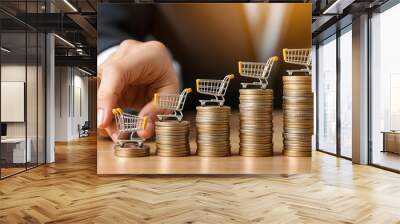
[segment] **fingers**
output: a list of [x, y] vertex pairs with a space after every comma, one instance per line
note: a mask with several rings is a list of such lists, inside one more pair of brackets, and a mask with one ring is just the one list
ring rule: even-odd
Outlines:
[[129, 135], [126, 133], [120, 133], [115, 124], [116, 123], [113, 123], [108, 126], [108, 127], [104, 129], [108, 135], [108, 137], [109, 135], [114, 142], [115, 142], [119, 139], [128, 139]]
[[112, 66], [107, 66], [103, 68], [103, 72], [101, 81], [98, 89], [97, 104], [97, 115], [98, 121], [97, 119], [98, 128], [105, 128], [111, 124], [113, 116], [112, 111], [113, 108], [116, 107], [119, 96], [121, 93], [123, 88], [122, 83], [124, 83], [123, 76], [123, 71], [119, 68], [117, 64]]
[[[146, 139], [151, 137], [154, 135], [155, 125], [155, 121], [157, 120], [157, 116], [158, 112], [156, 107], [154, 105], [154, 98], [153, 100], [145, 105], [142, 109], [139, 114], [139, 116], [143, 116], [141, 117], [147, 116], [149, 120], [146, 129], [141, 131], [138, 131], [138, 136]], [[162, 87], [155, 91], [162, 94], [163, 93], [176, 93], [178, 88], [178, 84], [172, 83], [170, 84]]]
[[[98, 71], [99, 80], [97, 105], [98, 103], [98, 128], [107, 130], [106, 131], [114, 141], [118, 139], [118, 133], [112, 121], [113, 119], [112, 109], [116, 107], [120, 102], [121, 106], [126, 106], [139, 108], [143, 106], [138, 116], [149, 116], [149, 121], [148, 125], [145, 130], [138, 132], [139, 137], [150, 138], [154, 133], [154, 123], [156, 119], [157, 112], [153, 102], [148, 102], [152, 97], [155, 92], [166, 93], [176, 93], [178, 89], [178, 81], [174, 70], [173, 70], [171, 57], [166, 47], [161, 42], [153, 41], [143, 43], [131, 40], [128, 40], [121, 43], [117, 52], [114, 53], [106, 62], [99, 66]], [[142, 85], [144, 89], [137, 88]], [[130, 103], [125, 105], [124, 101]]]
[[155, 127], [156, 115], [157, 115], [156, 110], [154, 107], [154, 103], [153, 102], [149, 102], [143, 107], [139, 114], [139, 116], [144, 117], [148, 117], [148, 121], [146, 129], [137, 132], [137, 133], [139, 137], [147, 139], [148, 138], [152, 137], [154, 134]]

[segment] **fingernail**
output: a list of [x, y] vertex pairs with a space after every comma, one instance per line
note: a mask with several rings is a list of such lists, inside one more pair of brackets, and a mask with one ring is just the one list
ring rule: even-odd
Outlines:
[[97, 113], [97, 127], [100, 127], [102, 124], [104, 117], [104, 111], [103, 109], [99, 109]]

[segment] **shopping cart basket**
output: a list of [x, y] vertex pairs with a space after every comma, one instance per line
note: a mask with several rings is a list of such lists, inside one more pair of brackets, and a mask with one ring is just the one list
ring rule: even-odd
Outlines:
[[155, 93], [154, 95], [154, 99], [155, 107], [158, 109], [164, 109], [169, 110], [174, 112], [171, 114], [161, 115], [157, 115], [157, 118], [161, 121], [165, 118], [175, 118], [180, 121], [182, 120], [183, 116], [182, 109], [183, 111], [184, 106], [187, 96], [192, 90], [191, 88], [186, 88], [180, 93], [182, 94], [165, 94]]
[[130, 139], [128, 140], [118, 140], [116, 144], [122, 147], [127, 143], [134, 143], [138, 145], [140, 147], [142, 147], [145, 140], [146, 139], [140, 138], [135, 136], [136, 132], [145, 129], [147, 125], [148, 119], [147, 117], [142, 117], [126, 113], [120, 108], [116, 108], [111, 110], [114, 115], [115, 119], [117, 128], [119, 131], [119, 133], [130, 133]]
[[238, 65], [239, 69], [239, 73], [241, 76], [255, 78], [259, 80], [259, 82], [245, 83], [241, 83], [242, 87], [246, 89], [248, 85], [252, 85], [261, 86], [262, 90], [266, 88], [268, 84], [268, 79], [271, 73], [272, 68], [274, 64], [274, 63], [278, 61], [278, 57], [276, 56], [272, 56], [274, 57], [270, 57], [266, 63], [247, 62], [243, 62], [239, 61]]
[[291, 75], [295, 72], [305, 72], [311, 75], [311, 64], [312, 52], [310, 48], [300, 49], [289, 49], [285, 48], [284, 50], [283, 48], [283, 58], [286, 63], [294, 64], [299, 65], [305, 66], [305, 69], [291, 70], [287, 70], [288, 74]]
[[224, 96], [225, 94], [230, 80], [234, 78], [234, 77], [233, 73], [229, 75], [225, 76], [223, 80], [200, 79], [196, 79], [196, 84], [197, 92], [202, 94], [214, 96], [215, 98], [216, 99], [204, 100], [199, 100], [202, 106], [204, 106], [207, 102], [218, 103], [222, 107], [225, 101]]

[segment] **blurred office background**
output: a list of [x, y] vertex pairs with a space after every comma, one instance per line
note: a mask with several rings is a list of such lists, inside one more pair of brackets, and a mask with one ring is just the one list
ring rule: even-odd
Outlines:
[[[195, 90], [195, 80], [199, 78], [222, 79], [226, 74], [233, 73], [237, 77], [231, 82], [226, 95], [227, 100], [226, 104], [234, 107], [238, 105], [238, 91], [241, 82], [246, 81], [238, 75], [238, 61], [266, 62], [268, 58], [275, 55], [279, 57], [279, 61], [273, 70], [268, 88], [273, 88], [275, 96], [275, 107], [280, 108], [282, 101], [282, 76], [289, 67], [282, 59], [282, 48], [311, 48], [311, 25], [312, 19], [311, 4], [232, 4], [228, 3], [212, 4], [160, 4], [156, 5], [142, 4], [105, 4], [98, 5], [98, 51], [100, 52], [111, 45], [112, 41], [102, 42], [102, 35], [112, 38], [115, 34], [115, 45], [123, 38], [133, 38], [141, 40], [155, 39], [164, 43], [170, 50], [175, 60], [179, 63], [183, 84], [182, 88], [191, 87]], [[197, 99], [207, 97], [193, 93], [187, 102], [186, 109], [193, 109], [198, 103]], [[114, 18], [110, 21], [110, 13], [119, 15], [118, 21]], [[126, 33], [121, 35], [121, 30]]]

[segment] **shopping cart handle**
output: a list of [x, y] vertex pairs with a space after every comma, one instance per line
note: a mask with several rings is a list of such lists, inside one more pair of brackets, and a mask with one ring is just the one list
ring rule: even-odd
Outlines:
[[241, 75], [242, 73], [242, 61], [239, 61], [238, 64], [238, 70]]
[[279, 58], [277, 57], [279, 56], [273, 56], [272, 59], [272, 61], [277, 62]]
[[123, 111], [121, 108], [117, 108], [116, 111], [121, 115], [123, 115], [124, 112]]
[[199, 93], [200, 85], [200, 79], [196, 79], [196, 89]]
[[188, 94], [192, 92], [192, 89], [190, 88], [185, 88], [184, 91]]
[[148, 121], [148, 117], [146, 116], [144, 117], [143, 118], [142, 129], [146, 129]]
[[154, 96], [154, 104], [155, 108], [158, 108], [159, 99], [160, 95], [159, 93], [155, 93]]
[[226, 76], [229, 80], [233, 79], [234, 77], [234, 75], [232, 74], [230, 74]]
[[285, 48], [281, 51], [283, 52], [283, 57], [286, 62], [286, 53], [288, 49], [289, 48]]
[[117, 115], [117, 112], [115, 108], [113, 108], [112, 111], [113, 114], [116, 115]]

